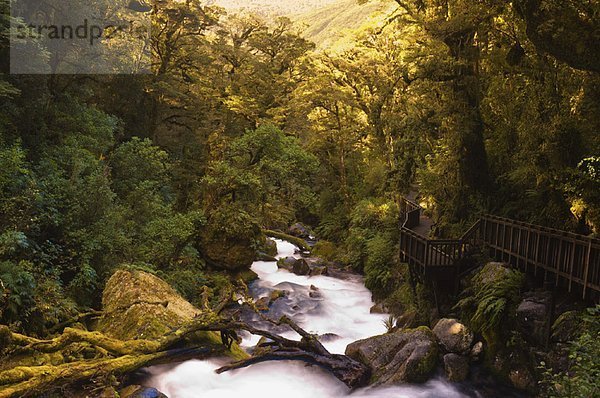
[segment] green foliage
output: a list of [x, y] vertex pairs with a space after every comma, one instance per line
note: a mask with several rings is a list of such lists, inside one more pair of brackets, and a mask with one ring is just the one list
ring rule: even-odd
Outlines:
[[540, 363], [544, 374], [541, 384], [544, 389], [544, 395], [551, 398], [592, 397], [598, 396], [600, 390], [598, 383], [600, 376], [600, 369], [598, 365], [598, 358], [600, 354], [600, 305], [589, 309], [582, 318], [581, 335], [569, 344], [569, 367], [567, 371], [556, 373], [545, 367], [545, 362]]
[[36, 280], [30, 271], [32, 264], [23, 261], [18, 263], [4, 261], [0, 263], [0, 281], [2, 281], [2, 286], [7, 296], [4, 305], [0, 314], [2, 321], [10, 323], [26, 319], [30, 314], [35, 301]]
[[376, 296], [384, 296], [392, 292], [394, 287], [394, 269], [397, 265], [395, 261], [396, 246], [391, 236], [387, 234], [377, 234], [366, 243], [366, 259], [364, 268], [365, 276], [365, 284], [368, 288], [376, 293]]
[[491, 278], [489, 269], [493, 266], [489, 264], [473, 278], [473, 295], [462, 299], [457, 303], [456, 307], [462, 309], [470, 320], [470, 324], [476, 331], [484, 333], [489, 332], [491, 333], [499, 331], [503, 325], [506, 325], [509, 317], [513, 314], [520, 299], [520, 291], [524, 282], [524, 276], [520, 271], [506, 269], [496, 277]]
[[336, 261], [338, 257], [338, 251], [336, 246], [334, 243], [324, 240], [320, 240], [313, 246], [312, 250], [312, 254], [328, 261]]
[[203, 180], [209, 199], [209, 205], [234, 204], [253, 214], [264, 225], [286, 225], [296, 218], [296, 213], [310, 208], [314, 202], [310, 181], [313, 168], [318, 164], [317, 159], [302, 148], [296, 138], [287, 135], [272, 125], [264, 125], [253, 131], [248, 131], [229, 145], [226, 160], [214, 162]]

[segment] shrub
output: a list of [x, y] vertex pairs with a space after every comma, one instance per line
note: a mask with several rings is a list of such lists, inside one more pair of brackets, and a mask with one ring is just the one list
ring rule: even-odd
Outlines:
[[589, 308], [582, 318], [582, 334], [569, 344], [569, 370], [554, 374], [551, 369], [546, 368], [546, 364], [542, 361], [541, 366], [544, 372], [543, 379], [540, 383], [545, 390], [545, 396], [551, 398], [574, 397], [596, 397], [600, 395], [600, 387], [598, 383], [600, 379], [600, 368], [597, 361], [600, 356], [600, 304], [593, 308]]

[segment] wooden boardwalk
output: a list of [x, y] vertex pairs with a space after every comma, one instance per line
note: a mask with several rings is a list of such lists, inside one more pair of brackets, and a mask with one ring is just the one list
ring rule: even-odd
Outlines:
[[469, 261], [469, 255], [482, 249], [487, 251], [493, 259], [507, 263], [533, 276], [539, 280], [581, 295], [583, 299], [598, 301], [600, 297], [600, 239], [490, 215], [482, 216], [460, 239], [430, 239], [420, 233], [419, 227], [422, 215], [422, 208], [412, 200], [403, 199], [401, 207], [402, 217], [400, 229], [400, 253], [401, 261], [408, 263], [411, 276], [421, 281], [451, 281], [456, 285], [460, 278], [473, 269], [473, 261]]

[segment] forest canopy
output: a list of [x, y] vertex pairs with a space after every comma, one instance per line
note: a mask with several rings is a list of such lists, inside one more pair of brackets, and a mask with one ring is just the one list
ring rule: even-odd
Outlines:
[[[0, 322], [40, 336], [83, 309], [98, 308], [105, 280], [124, 264], [160, 274], [190, 300], [201, 300], [195, 284], [200, 279], [216, 292], [224, 283], [222, 270], [235, 271], [254, 259], [255, 252], [264, 242], [263, 229], [282, 229], [297, 221], [312, 225], [320, 237], [338, 246], [334, 258], [366, 273], [368, 286], [377, 294], [390, 293], [399, 197], [415, 190], [435, 223], [432, 235], [456, 238], [480, 214], [485, 212], [588, 234], [598, 234], [600, 225], [600, 97], [598, 16], [600, 7], [596, 2], [539, 0], [505, 1], [383, 1], [352, 30], [344, 26], [344, 40], [317, 46], [303, 33], [311, 29], [286, 17], [268, 19], [245, 12], [236, 13], [195, 0], [152, 3], [152, 73], [135, 75], [18, 75], [9, 73], [9, 1], [1, 0], [0, 154]], [[40, 61], [52, 66], [63, 61], [50, 55]], [[303, 19], [316, 27], [318, 14]], [[353, 11], [370, 5], [352, 2]], [[131, 62], [131, 54], [124, 52], [122, 62]], [[340, 22], [328, 20], [330, 30]]]

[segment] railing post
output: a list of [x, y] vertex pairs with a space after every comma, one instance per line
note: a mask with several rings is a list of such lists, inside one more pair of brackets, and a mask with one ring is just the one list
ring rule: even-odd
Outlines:
[[585, 300], [587, 287], [588, 283], [589, 270], [589, 266], [591, 257], [592, 242], [592, 238], [590, 236], [589, 240], [586, 257], [584, 264], [584, 274], [583, 295], [583, 300]]

